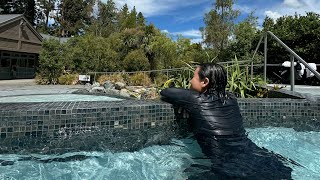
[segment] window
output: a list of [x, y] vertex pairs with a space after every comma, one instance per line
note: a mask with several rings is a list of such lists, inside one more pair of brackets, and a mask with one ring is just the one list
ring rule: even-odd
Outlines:
[[10, 65], [10, 59], [6, 59], [4, 58], [2, 59], [1, 60], [1, 67], [9, 67]]
[[34, 59], [28, 59], [28, 66], [26, 67], [34, 67], [35, 62]]

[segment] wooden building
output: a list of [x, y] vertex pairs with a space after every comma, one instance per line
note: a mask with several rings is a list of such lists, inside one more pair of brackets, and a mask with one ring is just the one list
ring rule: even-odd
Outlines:
[[37, 65], [38, 65], [38, 57], [39, 53], [42, 43], [42, 37], [28, 21], [23, 15], [19, 14], [11, 14], [9, 15], [0, 15], [0, 80], [5, 79], [11, 79], [34, 78]]

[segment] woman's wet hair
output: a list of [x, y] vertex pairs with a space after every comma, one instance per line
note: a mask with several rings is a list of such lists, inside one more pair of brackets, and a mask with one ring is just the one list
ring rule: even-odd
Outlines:
[[227, 83], [227, 74], [225, 68], [221, 65], [213, 63], [206, 63], [198, 65], [200, 66], [198, 74], [200, 79], [201, 80], [205, 80], [203, 79], [207, 78], [209, 79], [209, 83], [206, 92], [209, 93], [218, 95], [220, 97], [225, 97], [226, 95], [226, 90], [225, 90]]

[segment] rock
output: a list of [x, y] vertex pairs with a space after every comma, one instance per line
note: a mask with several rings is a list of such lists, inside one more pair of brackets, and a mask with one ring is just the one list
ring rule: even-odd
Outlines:
[[156, 88], [150, 88], [148, 89], [144, 92], [141, 94], [141, 99], [155, 99], [159, 97], [158, 93], [157, 92]]
[[105, 89], [106, 93], [106, 94], [115, 95], [120, 95], [120, 91], [115, 89]]
[[92, 90], [90, 89], [92, 88], [90, 83], [86, 83], [85, 85], [85, 89], [88, 91]]
[[96, 82], [95, 81], [92, 85], [92, 87], [100, 87], [100, 83]]
[[146, 91], [146, 89], [145, 88], [141, 88], [139, 89], [135, 89], [134, 92], [138, 93], [142, 93]]
[[109, 81], [105, 81], [103, 87], [106, 89], [114, 89], [115, 88], [113, 84]]
[[92, 87], [91, 91], [89, 92], [97, 93], [101, 93], [101, 92], [105, 93], [106, 92], [104, 88], [105, 87]]
[[131, 93], [130, 96], [131, 97], [138, 99], [141, 99], [141, 94], [137, 93]]
[[116, 82], [115, 85], [115, 89], [119, 90], [124, 89], [126, 85], [124, 83], [120, 82]]
[[138, 89], [142, 89], [144, 87], [142, 86], [128, 86], [125, 88], [132, 92]]
[[130, 97], [130, 94], [128, 90], [126, 89], [121, 89], [120, 91], [120, 95], [124, 97]]

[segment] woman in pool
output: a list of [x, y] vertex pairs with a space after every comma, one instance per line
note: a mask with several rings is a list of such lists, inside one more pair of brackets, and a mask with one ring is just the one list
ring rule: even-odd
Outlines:
[[[272, 153], [265, 149], [260, 148], [254, 144], [251, 140], [247, 138], [246, 132], [243, 126], [243, 121], [236, 98], [225, 90], [227, 83], [227, 77], [225, 69], [221, 65], [209, 63], [198, 66], [194, 72], [194, 75], [191, 81], [191, 89], [173, 88], [165, 89], [161, 91], [162, 100], [184, 109], [189, 115], [189, 119], [193, 133], [204, 154], [211, 159], [212, 164], [210, 172], [206, 172], [202, 175], [192, 178], [203, 179], [209, 179], [216, 178], [227, 179], [231, 178], [250, 179], [291, 179], [291, 173], [292, 169], [284, 165], [278, 158], [285, 159], [280, 156]], [[212, 174], [209, 177], [208, 173]]]

